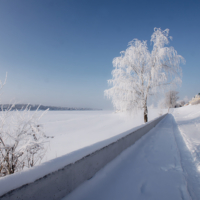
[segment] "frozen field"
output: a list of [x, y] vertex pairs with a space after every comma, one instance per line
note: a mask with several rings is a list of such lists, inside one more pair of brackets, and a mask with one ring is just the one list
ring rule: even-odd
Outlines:
[[[143, 118], [142, 113], [137, 113], [137, 115], [133, 116], [122, 114], [117, 114], [110, 111], [50, 111], [40, 120], [43, 125], [44, 123], [45, 133], [50, 136], [54, 136], [54, 138], [50, 140], [49, 146], [47, 154], [43, 160], [43, 162], [59, 157], [83, 148], [89, 146], [90, 146], [90, 152], [85, 152], [85, 155], [94, 151], [116, 140], [124, 135], [128, 134], [130, 129], [132, 130], [138, 126], [143, 125]], [[160, 111], [156, 109], [149, 109], [149, 121], [159, 116]]]

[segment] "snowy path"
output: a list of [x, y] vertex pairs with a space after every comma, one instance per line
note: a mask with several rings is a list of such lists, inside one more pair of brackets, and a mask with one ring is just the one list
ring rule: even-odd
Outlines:
[[63, 199], [66, 200], [112, 200], [110, 199], [119, 200], [134, 200], [132, 199], [141, 200], [145, 199], [152, 200], [159, 200], [198, 199], [198, 190], [199, 186], [198, 179], [199, 174], [191, 161], [191, 155], [187, 148], [177, 127], [177, 125], [172, 115], [168, 115], [165, 119], [160, 122], [156, 127], [132, 146], [126, 150], [119, 156], [97, 173], [94, 177], [83, 184]]

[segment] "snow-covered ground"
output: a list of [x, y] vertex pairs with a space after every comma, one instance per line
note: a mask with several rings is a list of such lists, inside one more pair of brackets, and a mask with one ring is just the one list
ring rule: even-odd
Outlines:
[[[157, 126], [139, 140], [132, 146], [123, 152], [116, 158], [102, 169], [91, 179], [84, 183], [63, 199], [65, 200], [108, 200], [112, 199], [119, 200], [123, 199], [127, 200], [131, 199], [146, 200], [157, 200], [200, 199], [200, 105], [195, 105], [172, 110]], [[4, 178], [0, 182], [0, 188], [6, 191], [11, 184], [12, 176], [19, 181], [11, 188], [13, 189], [26, 183], [29, 183], [70, 163], [75, 161], [88, 154], [122, 137], [143, 124], [143, 120], [142, 113], [138, 113], [136, 116], [132, 117], [128, 115], [111, 113], [111, 111], [52, 111], [45, 115], [41, 121], [44, 125], [46, 134], [55, 138], [50, 139], [50, 146], [47, 152], [47, 155], [40, 166], [27, 170], [22, 173], [18, 173]], [[153, 109], [149, 111], [149, 119], [151, 120], [159, 116], [160, 110]]]
[[[55, 137], [50, 139], [49, 147], [46, 155], [41, 164], [31, 168], [22, 170], [22, 172], [3, 177], [0, 180], [0, 196], [11, 190], [32, 182], [48, 174], [56, 171], [71, 163], [73, 163], [87, 155], [109, 144], [130, 133], [141, 126], [144, 126], [142, 113], [138, 113], [134, 116], [113, 113], [112, 111], [49, 111], [42, 119], [40, 123], [44, 125], [45, 133], [49, 136], [53, 136]], [[149, 120], [157, 118], [161, 114], [159, 109], [149, 109]]]
[[200, 199], [200, 173], [199, 169], [200, 157], [200, 130], [200, 105], [189, 106], [172, 110], [170, 114], [161, 121], [158, 126], [151, 130], [148, 134], [144, 136], [132, 146], [126, 150], [101, 170], [91, 179], [87, 181], [63, 199], [66, 200], [108, 200], [112, 199], [119, 200], [123, 199], [154, 200], [167, 199], [165, 200], [192, 199]]
[[[90, 146], [91, 152], [85, 152], [85, 155], [113, 142], [125, 135], [131, 132], [129, 131], [139, 126], [144, 124], [143, 119], [142, 112], [138, 112], [136, 116], [131, 116], [127, 114], [114, 113], [113, 111], [50, 111], [41, 119], [41, 123], [44, 124], [45, 132], [48, 136], [54, 136], [54, 138], [50, 139], [49, 147], [46, 155], [43, 160], [43, 162], [62, 156], [83, 148]], [[158, 117], [161, 111], [157, 109], [149, 109], [149, 120], [152, 120]], [[101, 144], [96, 144], [100, 142], [101, 140]], [[167, 111], [165, 110], [162, 114]]]

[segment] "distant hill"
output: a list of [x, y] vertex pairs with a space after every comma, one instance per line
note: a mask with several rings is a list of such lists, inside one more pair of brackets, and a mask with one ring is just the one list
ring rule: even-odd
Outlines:
[[[26, 104], [15, 104], [15, 105], [12, 110], [16, 110], [14, 109], [20, 110], [26, 108], [27, 105], [28, 105], [28, 108], [33, 111], [37, 109], [38, 107], [39, 106], [39, 110], [44, 110], [48, 109], [54, 111], [52, 110], [57, 111], [73, 110], [102, 110], [100, 109], [85, 108], [71, 107], [64, 107], [48, 106], [40, 105], [40, 106], [38, 105]], [[11, 106], [10, 104], [3, 104], [3, 110], [5, 110]], [[0, 104], [0, 112], [2, 109], [2, 104]]]

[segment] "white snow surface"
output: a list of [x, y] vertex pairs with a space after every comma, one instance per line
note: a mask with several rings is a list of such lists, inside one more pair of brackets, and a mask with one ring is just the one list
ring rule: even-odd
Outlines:
[[158, 125], [129, 148], [123, 152], [116, 158], [101, 170], [91, 179], [84, 183], [71, 193], [62, 200], [108, 200], [112, 199], [119, 200], [123, 199], [128, 200], [136, 199], [139, 200], [170, 200], [181, 200], [200, 199], [200, 164], [200, 129], [200, 105], [195, 105], [171, 110], [169, 115], [166, 116]]
[[[136, 116], [132, 115], [123, 113], [115, 113], [112, 111], [50, 111], [41, 119], [41, 123], [44, 125], [45, 133], [49, 136], [55, 136], [50, 141], [48, 150], [43, 162], [56, 158], [89, 146], [93, 146], [92, 152], [113, 142], [129, 133], [139, 126], [144, 124], [142, 112], [138, 112]], [[149, 121], [159, 117], [160, 110], [156, 109], [149, 109]], [[97, 143], [101, 141], [105, 141], [99, 146]], [[166, 109], [162, 114], [166, 113]]]
[[[112, 199], [119, 200], [123, 199], [127, 200], [131, 199], [146, 200], [157, 200], [200, 199], [200, 129], [200, 105], [194, 105], [171, 110], [169, 114], [153, 129], [103, 168], [92, 178], [84, 183], [64, 198], [64, 200], [108, 200]], [[55, 137], [51, 140], [49, 149], [43, 163], [33, 168], [0, 179], [0, 195], [10, 190], [31, 182], [70, 163], [72, 163], [90, 153], [126, 135], [132, 131], [143, 125], [143, 120], [142, 113], [138, 113], [135, 117], [131, 118], [130, 116], [122, 114], [116, 114], [109, 111], [58, 111], [51, 111], [42, 119], [47, 135]], [[150, 121], [158, 116], [159, 110], [154, 109], [150, 111]]]
[[[45, 133], [49, 136], [54, 136], [54, 138], [50, 139], [49, 147], [46, 155], [41, 164], [31, 168], [23, 170], [22, 172], [10, 175], [0, 178], [0, 196], [11, 190], [32, 182], [44, 176], [80, 159], [89, 154], [117, 140], [144, 125], [142, 112], [138, 112], [134, 117], [128, 114], [116, 113], [112, 111], [49, 111], [42, 119], [40, 123], [44, 125]], [[156, 109], [149, 109], [149, 119], [150, 121], [156, 118], [160, 115], [160, 110]]]

